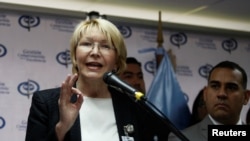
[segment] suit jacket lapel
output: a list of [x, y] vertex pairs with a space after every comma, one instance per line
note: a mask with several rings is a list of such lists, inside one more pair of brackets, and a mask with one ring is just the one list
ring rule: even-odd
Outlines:
[[[135, 113], [131, 110], [136, 107], [131, 107], [135, 104], [132, 104], [133, 101], [128, 99], [128, 97], [126, 94], [122, 93], [121, 93], [117, 91], [112, 88], [109, 88], [111, 92], [113, 105], [114, 109], [115, 117], [117, 125], [118, 130], [119, 138], [121, 141], [121, 136], [125, 136], [124, 127], [125, 126], [130, 125], [128, 124], [133, 125], [134, 129], [137, 130], [137, 124], [135, 117], [136, 116], [131, 113]], [[137, 140], [136, 137], [136, 132], [129, 136], [131, 136], [135, 139], [133, 140]]]
[[208, 114], [202, 121], [201, 124], [200, 128], [202, 129], [200, 130], [203, 137], [204, 136], [206, 138], [208, 138], [208, 134], [207, 136], [208, 132], [208, 125], [213, 125], [213, 124], [209, 117], [208, 118]]

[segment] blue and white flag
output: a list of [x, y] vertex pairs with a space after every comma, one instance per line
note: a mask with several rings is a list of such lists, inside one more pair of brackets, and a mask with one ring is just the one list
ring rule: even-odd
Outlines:
[[181, 88], [178, 82], [174, 71], [171, 63], [168, 56], [167, 52], [164, 49], [164, 55], [159, 66], [155, 76], [149, 89], [148, 93], [146, 94], [148, 101], [155, 105], [176, 127], [177, 128], [181, 130], [182, 129], [186, 128], [189, 124], [191, 114], [187, 104], [187, 99], [186, 101], [185, 96], [181, 89]]

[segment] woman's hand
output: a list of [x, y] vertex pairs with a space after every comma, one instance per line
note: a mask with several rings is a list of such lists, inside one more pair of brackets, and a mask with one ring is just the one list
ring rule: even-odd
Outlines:
[[[62, 83], [61, 88], [59, 102], [58, 100], [60, 117], [59, 121], [56, 126], [56, 130], [57, 136], [59, 141], [63, 139], [65, 135], [70, 129], [73, 125], [79, 113], [79, 111], [83, 102], [83, 95], [79, 89], [73, 87], [75, 84], [78, 77], [77, 73], [72, 75], [68, 75], [65, 81]], [[76, 94], [77, 98], [77, 100], [73, 103], [71, 100], [72, 95], [73, 95]]]

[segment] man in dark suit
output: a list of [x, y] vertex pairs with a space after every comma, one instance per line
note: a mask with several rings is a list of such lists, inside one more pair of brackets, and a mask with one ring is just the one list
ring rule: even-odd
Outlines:
[[[204, 90], [204, 99], [208, 114], [202, 121], [183, 130], [182, 133], [191, 141], [208, 141], [208, 125], [240, 125], [245, 124], [240, 118], [240, 114], [243, 106], [247, 104], [250, 96], [250, 92], [247, 89], [247, 75], [244, 69], [237, 64], [233, 62], [227, 61], [223, 61], [218, 64], [210, 71], [208, 79], [208, 83]], [[172, 132], [169, 136], [169, 140], [172, 141], [179, 140]]]
[[146, 90], [145, 88], [145, 84], [142, 68], [141, 64], [136, 58], [132, 57], [127, 57], [126, 62], [126, 68], [124, 72], [120, 74], [120, 78], [139, 91], [145, 94]]

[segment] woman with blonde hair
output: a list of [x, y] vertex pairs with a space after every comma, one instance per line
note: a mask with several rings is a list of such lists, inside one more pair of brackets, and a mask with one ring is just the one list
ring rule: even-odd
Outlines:
[[160, 121], [146, 111], [123, 92], [116, 88], [107, 85], [103, 80], [103, 75], [107, 72], [112, 72], [118, 75], [126, 69], [126, 60], [127, 52], [122, 35], [114, 24], [104, 19], [91, 19], [93, 20], [82, 21], [76, 28], [72, 36], [70, 49], [71, 53], [72, 69], [72, 74], [69, 74], [59, 88], [54, 88], [33, 93], [32, 103], [30, 110], [26, 134], [26, 141], [37, 141], [41, 140], [46, 141], [95, 141], [99, 140], [110, 141], [152, 141], [156, 139], [161, 140], [166, 140], [169, 132], [167, 127]]

